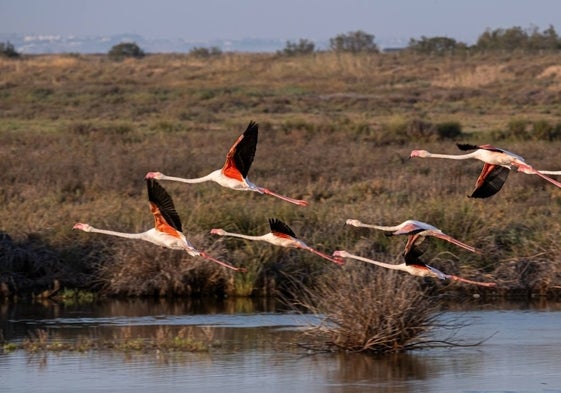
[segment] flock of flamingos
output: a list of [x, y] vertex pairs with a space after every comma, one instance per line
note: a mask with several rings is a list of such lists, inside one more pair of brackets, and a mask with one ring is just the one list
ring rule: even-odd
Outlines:
[[[182, 224], [171, 197], [157, 180], [163, 180], [193, 183], [213, 181], [224, 187], [242, 191], [251, 191], [272, 196], [299, 206], [308, 206], [307, 202], [278, 194], [266, 188], [255, 185], [247, 177], [255, 155], [258, 138], [258, 124], [251, 121], [245, 131], [236, 141], [228, 152], [223, 167], [203, 177], [190, 179], [168, 176], [158, 172], [150, 172], [145, 175], [150, 208], [155, 220], [155, 227], [141, 233], [127, 233], [95, 228], [87, 223], [76, 223], [73, 229], [147, 241], [163, 247], [187, 251], [188, 255], [201, 257], [231, 270], [243, 272], [246, 270], [219, 260], [193, 246], [183, 233]], [[260, 236], [253, 236], [227, 232], [222, 229], [211, 229], [210, 234], [267, 242], [278, 246], [306, 250], [341, 266], [345, 257], [377, 265], [385, 268], [404, 271], [416, 276], [453, 280], [486, 287], [497, 286], [492, 282], [479, 282], [444, 273], [418, 260], [420, 253], [416, 247], [427, 235], [439, 238], [475, 253], [480, 251], [444, 233], [439, 229], [426, 223], [414, 220], [408, 220], [396, 226], [369, 225], [355, 219], [347, 219], [346, 224], [356, 227], [364, 227], [387, 231], [392, 235], [404, 235], [408, 237], [403, 253], [404, 263], [392, 264], [377, 261], [349, 253], [343, 250], [337, 250], [331, 255], [324, 254], [298, 238], [288, 225], [277, 219], [269, 219], [270, 232]], [[534, 169], [520, 156], [505, 150], [488, 145], [481, 146], [458, 144], [460, 150], [473, 152], [457, 155], [434, 154], [424, 150], [412, 150], [410, 157], [451, 159], [455, 160], [476, 159], [485, 163], [470, 198], [487, 198], [497, 193], [503, 185], [510, 171], [514, 167], [519, 172], [536, 175], [561, 188], [561, 183], [546, 175], [561, 175], [561, 171], [544, 171]]]

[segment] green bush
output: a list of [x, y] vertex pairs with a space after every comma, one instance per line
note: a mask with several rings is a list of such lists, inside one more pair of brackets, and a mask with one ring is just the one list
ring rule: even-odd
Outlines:
[[374, 35], [369, 34], [360, 30], [352, 32], [345, 34], [340, 34], [335, 37], [330, 39], [330, 49], [335, 52], [342, 52], [359, 53], [363, 52], [370, 53], [378, 53], [379, 49], [377, 45], [374, 41]]
[[136, 43], [132, 42], [124, 42], [113, 46], [108, 53], [108, 58], [115, 60], [121, 60], [125, 58], [141, 58], [145, 56], [144, 52]]
[[206, 58], [214, 56], [219, 56], [223, 54], [222, 50], [218, 47], [214, 46], [209, 48], [203, 47], [193, 47], [189, 52], [190, 55], [197, 57]]
[[507, 134], [512, 138], [516, 140], [526, 140], [530, 139], [530, 135], [528, 132], [529, 121], [520, 119], [516, 119], [510, 121], [507, 126]]
[[436, 124], [436, 130], [438, 137], [438, 139], [442, 140], [447, 139], [456, 139], [462, 135], [462, 128], [460, 123], [455, 121], [447, 121], [449, 122], [444, 122]]
[[2, 57], [15, 58], [20, 56], [20, 54], [16, 51], [14, 46], [9, 41], [5, 43], [0, 43], [0, 57]]
[[301, 39], [297, 42], [287, 41], [285, 48], [281, 51], [276, 52], [280, 55], [290, 56], [305, 55], [313, 53], [315, 49], [315, 44], [311, 41], [305, 39]]
[[436, 54], [440, 55], [445, 54], [449, 54], [461, 50], [466, 50], [468, 46], [464, 43], [458, 42], [454, 39], [446, 37], [435, 37], [429, 38], [422, 36], [420, 40], [412, 39], [410, 41], [407, 49], [417, 53], [426, 54]]
[[500, 28], [493, 30], [488, 30], [481, 34], [473, 48], [479, 50], [504, 50], [508, 51], [519, 50], [533, 51], [542, 50], [558, 50], [561, 46], [561, 42], [553, 26], [549, 26], [549, 28], [540, 33], [535, 26], [528, 29], [524, 29], [518, 26], [505, 29]]

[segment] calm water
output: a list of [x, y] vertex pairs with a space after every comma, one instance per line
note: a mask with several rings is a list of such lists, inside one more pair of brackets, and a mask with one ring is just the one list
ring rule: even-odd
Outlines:
[[126, 330], [133, 337], [153, 337], [155, 329], [189, 329], [193, 334], [203, 335], [223, 344], [207, 353], [126, 353], [102, 350], [83, 353], [66, 352], [33, 354], [23, 351], [0, 353], [0, 388], [2, 392], [64, 392], [68, 391], [173, 392], [341, 392], [561, 392], [561, 304], [503, 304], [499, 306], [478, 305], [463, 310], [446, 312], [442, 318], [470, 323], [458, 331], [455, 339], [472, 342], [488, 338], [482, 345], [470, 348], [433, 349], [392, 356], [376, 357], [358, 354], [309, 354], [295, 344], [302, 339], [298, 329], [314, 321], [313, 317], [283, 312], [268, 301], [237, 300], [216, 302], [184, 301], [171, 303], [163, 301], [110, 301], [95, 305], [75, 307], [57, 305], [53, 303], [37, 304], [0, 305], [0, 321], [4, 339], [16, 342], [40, 327], [62, 340], [83, 337], [112, 337]]

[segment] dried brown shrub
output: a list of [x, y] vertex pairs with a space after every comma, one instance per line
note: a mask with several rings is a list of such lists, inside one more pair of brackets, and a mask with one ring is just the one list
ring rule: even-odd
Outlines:
[[363, 351], [377, 353], [397, 352], [417, 348], [430, 343], [427, 334], [437, 325], [438, 303], [431, 297], [418, 279], [396, 272], [381, 271], [367, 266], [354, 266], [345, 270], [344, 275], [339, 271], [326, 276], [316, 287], [306, 290], [307, 297], [300, 297], [298, 304], [310, 312], [323, 316], [321, 323], [310, 328], [305, 334], [307, 343], [303, 345], [311, 348], [327, 350]]

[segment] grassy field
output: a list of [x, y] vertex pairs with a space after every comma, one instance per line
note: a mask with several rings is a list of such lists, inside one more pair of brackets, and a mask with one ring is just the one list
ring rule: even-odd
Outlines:
[[[269, 232], [267, 219], [274, 216], [289, 224], [302, 240], [326, 253], [340, 249], [387, 262], [399, 262], [404, 238], [388, 238], [376, 231], [344, 226], [347, 218], [393, 226], [409, 218], [428, 222], [460, 240], [485, 250], [481, 257], [438, 240], [426, 241], [425, 261], [447, 273], [499, 283], [498, 289], [476, 291], [501, 296], [517, 294], [555, 296], [561, 286], [560, 228], [561, 190], [534, 176], [512, 173], [500, 194], [485, 200], [468, 199], [482, 163], [407, 159], [412, 148], [452, 154], [459, 153], [454, 143], [491, 143], [522, 155], [536, 168], [561, 170], [561, 140], [557, 136], [561, 111], [561, 63], [556, 55], [532, 56], [516, 53], [488, 56], [423, 57], [409, 54], [349, 55], [321, 53], [299, 58], [287, 58], [269, 54], [229, 54], [203, 59], [185, 55], [152, 55], [140, 60], [113, 62], [102, 56], [57, 55], [0, 61], [0, 293], [9, 294], [47, 291], [57, 279], [63, 287], [92, 289], [110, 295], [192, 295], [196, 294], [267, 295], [286, 288], [293, 280], [313, 286], [323, 276], [341, 268], [304, 251], [280, 249], [266, 244], [210, 236], [210, 228], [257, 235]], [[141, 232], [153, 226], [143, 178], [147, 171], [160, 171], [173, 176], [198, 177], [222, 166], [226, 152], [252, 119], [260, 124], [259, 146], [249, 177], [254, 183], [292, 197], [306, 199], [311, 206], [298, 207], [270, 197], [224, 189], [215, 184], [162, 183], [174, 199], [187, 237], [194, 245], [236, 265], [249, 268], [244, 276], [177, 252], [147, 244], [71, 230], [75, 221], [87, 222], [96, 227], [128, 232]], [[462, 127], [460, 136], [437, 132], [440, 125]], [[440, 288], [476, 290], [454, 283]]]

